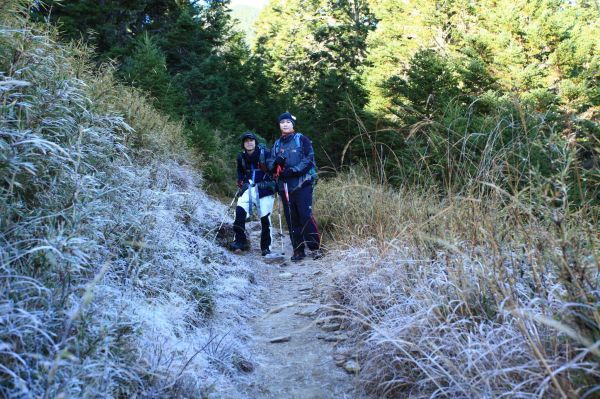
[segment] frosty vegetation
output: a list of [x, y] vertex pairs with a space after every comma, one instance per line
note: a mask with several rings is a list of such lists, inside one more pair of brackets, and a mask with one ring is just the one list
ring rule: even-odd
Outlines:
[[[450, 398], [501, 397], [512, 398], [595, 397], [600, 389], [600, 312], [600, 284], [598, 251], [597, 216], [588, 210], [570, 211], [568, 207], [544, 196], [537, 182], [532, 179], [528, 194], [517, 197], [497, 188], [489, 180], [477, 181], [460, 193], [445, 196], [434, 191], [394, 190], [387, 188], [357, 168], [319, 186], [316, 211], [328, 225], [337, 249], [329, 257], [336, 260], [321, 292], [330, 309], [329, 315], [344, 316], [347, 330], [354, 334], [353, 342], [347, 344], [349, 351], [357, 356], [362, 366], [358, 385], [377, 397]], [[562, 147], [565, 157], [569, 156], [568, 147]]]
[[194, 161], [181, 138], [180, 126], [159, 115], [141, 93], [115, 84], [110, 65], [95, 73], [87, 59], [89, 51], [83, 47], [57, 45], [54, 34], [32, 26], [18, 9], [18, 2], [1, 3], [0, 9], [0, 396], [13, 398], [102, 397], [174, 397], [207, 395], [233, 389], [228, 376], [245, 353], [239, 343], [245, 321], [238, 315], [248, 313], [246, 299], [250, 285], [252, 265], [241, 265], [211, 241], [225, 208], [200, 191], [201, 176], [192, 169]]

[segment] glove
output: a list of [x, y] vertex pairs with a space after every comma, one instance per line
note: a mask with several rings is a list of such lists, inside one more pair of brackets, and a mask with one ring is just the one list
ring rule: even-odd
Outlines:
[[285, 157], [281, 156], [283, 155], [279, 155], [274, 159], [273, 164], [274, 168], [275, 167], [278, 165], [283, 167], [285, 164]]
[[239, 195], [242, 195], [250, 186], [250, 184], [248, 183], [243, 183], [240, 188], [239, 191]]
[[280, 175], [281, 177], [285, 178], [289, 178], [294, 176], [295, 174], [295, 172], [290, 168], [287, 168], [283, 169]]
[[243, 180], [239, 180], [238, 179], [237, 184], [238, 189], [241, 189], [243, 185]]
[[275, 182], [273, 181], [262, 181], [257, 184], [257, 185], [259, 189], [265, 190], [269, 190], [274, 191], [275, 189]]

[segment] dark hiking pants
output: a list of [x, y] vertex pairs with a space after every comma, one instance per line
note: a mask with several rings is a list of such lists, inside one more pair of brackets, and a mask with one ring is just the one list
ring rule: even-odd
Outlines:
[[284, 192], [279, 192], [280, 199], [282, 199], [285, 217], [288, 227], [294, 251], [304, 252], [305, 245], [312, 250], [318, 250], [320, 246], [320, 236], [317, 225], [312, 214], [312, 206], [313, 186], [309, 184], [289, 193], [289, 206]]
[[[235, 234], [234, 239], [235, 242], [243, 246], [247, 246], [248, 244], [245, 229], [245, 225], [247, 214], [245, 210], [241, 207], [237, 205], [236, 210], [236, 216], [234, 222], [233, 229]], [[261, 223], [261, 243], [260, 241], [261, 250], [270, 249], [271, 241], [271, 233], [270, 214], [267, 214], [260, 219]]]

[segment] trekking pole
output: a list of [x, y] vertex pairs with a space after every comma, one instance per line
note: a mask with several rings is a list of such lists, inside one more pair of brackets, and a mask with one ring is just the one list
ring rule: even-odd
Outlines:
[[288, 208], [289, 218], [289, 222], [290, 238], [292, 243], [294, 254], [296, 250], [296, 244], [294, 240], [294, 236], [293, 232], [292, 221], [291, 207], [289, 198], [289, 194], [287, 182], [284, 182], [284, 190]]
[[281, 196], [278, 195], [278, 197], [279, 197], [277, 202], [278, 208], [278, 213], [280, 232], [280, 237], [281, 251], [281, 255], [285, 255], [284, 249], [283, 236], [282, 228], [281, 209], [281, 200], [282, 202]]
[[[277, 165], [275, 172], [274, 177], [277, 183], [277, 191], [279, 195], [278, 207], [278, 211], [280, 231], [281, 255], [285, 255], [283, 239], [284, 235], [282, 227], [281, 217], [282, 205], [283, 199], [279, 193], [278, 186], [279, 188], [279, 178], [282, 170], [281, 165]], [[287, 183], [284, 183], [285, 191], [287, 195]], [[293, 243], [293, 238], [290, 233], [290, 237]], [[290, 214], [290, 224], [291, 222], [291, 212]], [[292, 227], [288, 226], [290, 231]], [[289, 200], [288, 203], [289, 206]]]
[[245, 220], [250, 220], [252, 216], [253, 206], [253, 180], [249, 180], [249, 186], [247, 190], [248, 190], [249, 202], [247, 219]]
[[[249, 195], [249, 209], [247, 217], [249, 221], [250, 220], [252, 216], [254, 198], [253, 200], [253, 189], [255, 185], [255, 170], [253, 166], [251, 165], [252, 170], [251, 179], [249, 182], [250, 185], [248, 189]], [[260, 213], [258, 216], [259, 220], [260, 218]]]
[[225, 213], [217, 230], [211, 242], [214, 244], [215, 241], [218, 235], [218, 234], [222, 227], [228, 212], [233, 205], [237, 198], [240, 190], [238, 189], [235, 194]]

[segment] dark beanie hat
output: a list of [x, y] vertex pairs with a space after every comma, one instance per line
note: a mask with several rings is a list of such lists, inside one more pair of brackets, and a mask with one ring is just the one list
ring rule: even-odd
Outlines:
[[285, 112], [279, 116], [278, 119], [278, 123], [286, 119], [291, 120], [293, 126], [295, 127], [296, 125], [296, 117], [292, 115], [292, 114], [288, 112]]
[[244, 150], [244, 141], [247, 139], [253, 139], [258, 145], [258, 141], [256, 136], [253, 132], [247, 131], [248, 132], [244, 132], [240, 137], [242, 150], [243, 148]]

